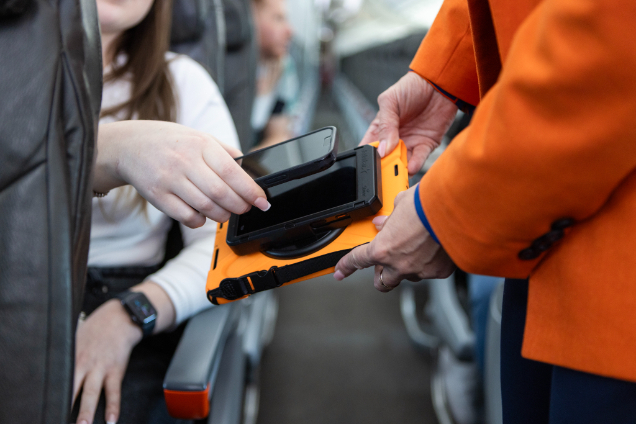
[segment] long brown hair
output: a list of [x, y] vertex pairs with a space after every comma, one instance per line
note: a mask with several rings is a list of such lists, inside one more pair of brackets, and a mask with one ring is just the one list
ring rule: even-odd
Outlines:
[[[145, 18], [138, 24], [122, 33], [118, 39], [114, 41], [112, 51], [106, 53], [113, 57], [111, 69], [104, 77], [104, 83], [122, 78], [131, 78], [131, 90], [129, 99], [123, 103], [101, 111], [101, 116], [116, 116], [123, 112], [123, 119], [157, 120], [175, 122], [177, 113], [176, 94], [173, 90], [172, 79], [165, 56], [169, 46], [170, 32], [172, 13], [172, 0], [155, 0]], [[137, 193], [131, 203], [132, 208], [139, 207], [142, 211], [146, 210], [147, 202]], [[122, 197], [129, 197], [133, 187], [129, 187], [123, 196], [118, 196], [116, 203]], [[127, 59], [122, 63], [117, 59], [122, 55]]]

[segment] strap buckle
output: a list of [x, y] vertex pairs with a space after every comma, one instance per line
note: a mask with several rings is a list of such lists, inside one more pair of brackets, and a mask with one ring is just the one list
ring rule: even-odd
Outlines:
[[282, 285], [278, 280], [275, 272], [278, 268], [275, 266], [267, 270], [258, 271], [247, 274], [237, 278], [227, 278], [222, 281], [217, 289], [211, 290], [208, 295], [210, 299], [216, 297], [220, 297], [229, 300], [235, 300], [248, 295], [278, 287]]

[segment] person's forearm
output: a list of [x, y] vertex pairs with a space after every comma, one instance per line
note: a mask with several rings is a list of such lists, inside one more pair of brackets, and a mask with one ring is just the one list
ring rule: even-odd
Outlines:
[[264, 192], [240, 167], [232, 158], [242, 155], [239, 150], [223, 144], [210, 135], [175, 123], [158, 121], [130, 120], [100, 125], [98, 136], [95, 164], [93, 190], [100, 193], [106, 193], [111, 189], [128, 183], [132, 185], [142, 197], [166, 214], [192, 228], [199, 227], [205, 223], [206, 217], [222, 223], [228, 220], [231, 213], [243, 214], [253, 205], [264, 211], [270, 207]]
[[93, 177], [93, 191], [100, 193], [106, 193], [110, 190], [128, 183], [119, 175], [119, 159], [117, 155], [117, 141], [123, 137], [121, 122], [114, 123], [104, 124], [99, 124], [98, 136], [96, 146], [96, 150]]

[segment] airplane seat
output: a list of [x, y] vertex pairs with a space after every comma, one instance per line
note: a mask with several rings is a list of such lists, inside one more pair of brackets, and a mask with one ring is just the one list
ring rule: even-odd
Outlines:
[[[191, 318], [187, 324], [164, 379], [164, 393], [169, 414], [184, 421], [228, 424], [255, 421], [258, 405], [257, 373], [263, 348], [271, 338], [276, 317], [277, 304], [273, 293], [263, 293], [250, 299], [208, 309]], [[206, 63], [218, 73], [215, 78], [232, 114], [244, 150], [249, 146], [243, 143], [249, 133], [247, 140], [251, 143], [251, 110], [255, 83], [256, 51], [251, 49], [254, 44], [254, 33], [251, 27], [251, 12], [249, 1], [190, 0], [175, 3], [171, 38], [173, 51], [190, 55], [201, 63]], [[167, 258], [174, 256], [182, 245], [177, 224], [168, 235]], [[203, 39], [211, 34], [200, 28], [209, 28], [211, 22], [217, 23], [216, 29], [227, 29], [208, 40]], [[213, 58], [196, 55], [212, 51], [207, 49], [210, 43], [217, 44]], [[227, 47], [222, 44], [227, 34]]]
[[102, 77], [100, 37], [94, 2], [71, 0], [12, 0], [0, 3], [0, 53], [4, 59], [0, 64], [0, 91], [3, 95], [0, 111], [3, 120], [0, 126], [0, 152], [3, 162], [0, 172], [0, 339], [0, 422], [67, 422], [71, 401], [74, 331], [80, 309], [87, 262], [92, 197], [91, 176], [98, 115], [101, 101]]
[[223, 6], [221, 0], [181, 0], [173, 2], [173, 7], [170, 50], [179, 53], [189, 56], [204, 66], [217, 84], [222, 94], [223, 92], [224, 65], [225, 51], [225, 27], [223, 13]]
[[256, 39], [251, 10], [251, 0], [223, 0], [226, 34], [225, 77], [223, 94], [237, 129], [242, 151], [247, 152], [252, 148], [254, 143], [254, 136], [251, 125], [252, 110], [256, 89], [256, 74], [258, 55]]

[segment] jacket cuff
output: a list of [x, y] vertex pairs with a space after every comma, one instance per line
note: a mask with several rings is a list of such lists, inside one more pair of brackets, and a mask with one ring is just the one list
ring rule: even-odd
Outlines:
[[476, 107], [473, 105], [455, 96], [444, 90], [436, 84], [432, 82], [427, 80], [433, 87], [436, 90], [441, 94], [453, 102], [458, 108], [458, 109], [467, 114], [472, 115]]
[[434, 241], [441, 245], [440, 241], [435, 234], [426, 216], [422, 206], [419, 192], [420, 186], [418, 183], [415, 190], [414, 199], [415, 208], [419, 218], [422, 223], [427, 230]]

